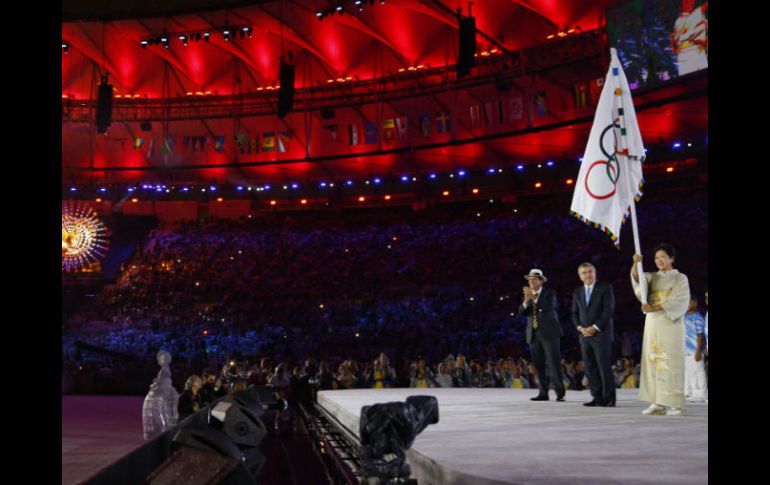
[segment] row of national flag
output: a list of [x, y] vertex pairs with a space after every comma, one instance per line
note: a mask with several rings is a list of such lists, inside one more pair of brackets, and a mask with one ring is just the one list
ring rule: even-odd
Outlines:
[[[134, 150], [146, 149], [147, 158], [151, 158], [159, 148], [161, 154], [170, 154], [186, 152], [203, 152], [209, 145], [215, 152], [221, 153], [225, 150], [226, 136], [216, 135], [212, 137], [202, 136], [181, 136], [181, 147], [178, 143], [180, 137], [169, 136], [162, 138], [158, 144], [154, 138], [136, 137], [134, 141]], [[260, 137], [246, 134], [237, 134], [234, 138], [235, 145], [240, 154], [246, 154], [277, 151], [282, 153], [286, 152], [289, 144], [290, 136], [289, 130], [279, 132], [263, 132], [260, 144]]]

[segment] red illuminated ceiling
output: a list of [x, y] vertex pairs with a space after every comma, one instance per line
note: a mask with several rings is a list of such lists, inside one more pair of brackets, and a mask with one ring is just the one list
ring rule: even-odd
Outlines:
[[[191, 120], [153, 124], [152, 132], [141, 131], [139, 123], [113, 123], [106, 135], [95, 135], [91, 125], [63, 122], [62, 168], [67, 181], [134, 182], [143, 180], [210, 181], [222, 182], [303, 180], [477, 167], [580, 156], [585, 147], [593, 111], [585, 109], [569, 113], [567, 124], [553, 118], [537, 120], [533, 127], [504, 126], [485, 131], [471, 130], [466, 121], [469, 103], [494, 102], [499, 94], [489, 85], [427, 97], [414, 96], [400, 101], [336, 109], [336, 118], [324, 121], [319, 114], [294, 112], [281, 121], [275, 116]], [[391, 76], [400, 69], [423, 63], [435, 67], [455, 64], [458, 47], [457, 21], [452, 13], [460, 6], [467, 14], [467, 2], [450, 0], [387, 0], [383, 6], [377, 0], [362, 13], [350, 11], [318, 21], [314, 12], [337, 4], [326, 0], [290, 0], [163, 17], [98, 21], [67, 22], [62, 25], [62, 40], [68, 43], [68, 53], [62, 56], [62, 94], [80, 100], [93, 99], [100, 76], [107, 72], [117, 95], [157, 98], [184, 96], [186, 92], [207, 91], [221, 95], [253, 92], [262, 87], [278, 84], [279, 58], [291, 52], [296, 67], [296, 89], [323, 85], [328, 79], [355, 76], [360, 80]], [[598, 28], [609, 0], [476, 0], [472, 11], [477, 20], [479, 51], [493, 46], [488, 37], [512, 51], [544, 41], [547, 36], [579, 26], [584, 31]], [[649, 104], [638, 112], [646, 144], [704, 137], [707, 132], [708, 110], [706, 95], [687, 99], [691, 85], [680, 83], [661, 92], [670, 102], [656, 104], [654, 93], [639, 99]], [[424, 139], [411, 135], [407, 144], [348, 147], [346, 130], [349, 124], [407, 115], [413, 125], [419, 113], [434, 113], [454, 106], [454, 135]], [[141, 47], [140, 40], [164, 31], [181, 33], [223, 25], [227, 22], [253, 26], [252, 38], [225, 42], [221, 34], [212, 34], [209, 42], [191, 42], [186, 46], [173, 37], [167, 50], [160, 46]], [[259, 157], [239, 157], [232, 144], [236, 134], [288, 130], [294, 132], [288, 152]], [[183, 137], [225, 135], [227, 143], [221, 154], [210, 150], [205, 157], [180, 151]], [[176, 138], [177, 148], [173, 156], [158, 159], [156, 154], [148, 158], [148, 144], [137, 150], [130, 149], [138, 136], [159, 144], [168, 135]], [[549, 86], [570, 97], [574, 79], [551, 79]], [[338, 138], [329, 138], [331, 125], [338, 125]], [[703, 75], [698, 89], [708, 89]], [[603, 78], [606, 66], [598, 72]]]

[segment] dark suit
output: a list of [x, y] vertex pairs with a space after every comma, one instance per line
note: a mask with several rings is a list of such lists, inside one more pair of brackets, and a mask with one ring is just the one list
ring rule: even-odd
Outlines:
[[[542, 287], [536, 304], [538, 328], [534, 330], [532, 318], [534, 305], [530, 302], [526, 307], [523, 302], [519, 308], [519, 315], [527, 315], [526, 339], [531, 348], [532, 359], [537, 371], [539, 386], [539, 392], [541, 396], [547, 396], [549, 387], [549, 381], [553, 382], [557, 396], [563, 396], [565, 392], [561, 370], [560, 357], [560, 338], [563, 334], [557, 311], [557, 299], [555, 290]], [[550, 375], [546, 377], [546, 365]]]
[[574, 290], [572, 298], [572, 319], [575, 327], [591, 327], [595, 324], [599, 329], [593, 337], [579, 336], [581, 351], [585, 367], [585, 371], [589, 381], [591, 394], [596, 402], [603, 405], [615, 403], [615, 384], [614, 375], [611, 368], [611, 357], [613, 334], [613, 315], [615, 307], [615, 301], [613, 289], [610, 284], [595, 282], [588, 305], [586, 305], [586, 292], [584, 284]]

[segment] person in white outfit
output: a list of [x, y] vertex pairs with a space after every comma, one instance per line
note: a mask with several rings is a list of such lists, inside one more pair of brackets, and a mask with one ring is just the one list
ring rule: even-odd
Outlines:
[[705, 320], [698, 310], [698, 302], [697, 298], [691, 298], [688, 310], [684, 317], [685, 329], [685, 400], [696, 402], [704, 401], [706, 397], [706, 377], [702, 352], [704, 339], [704, 334]]

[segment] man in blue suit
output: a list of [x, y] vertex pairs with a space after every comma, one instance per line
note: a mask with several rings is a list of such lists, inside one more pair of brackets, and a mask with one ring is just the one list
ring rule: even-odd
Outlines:
[[615, 381], [611, 366], [611, 357], [613, 334], [613, 315], [615, 307], [615, 300], [612, 285], [596, 282], [596, 270], [593, 264], [585, 262], [578, 267], [578, 276], [584, 284], [574, 290], [572, 300], [572, 320], [580, 335], [580, 346], [593, 400], [583, 404], [587, 406], [614, 407], [616, 402]]

